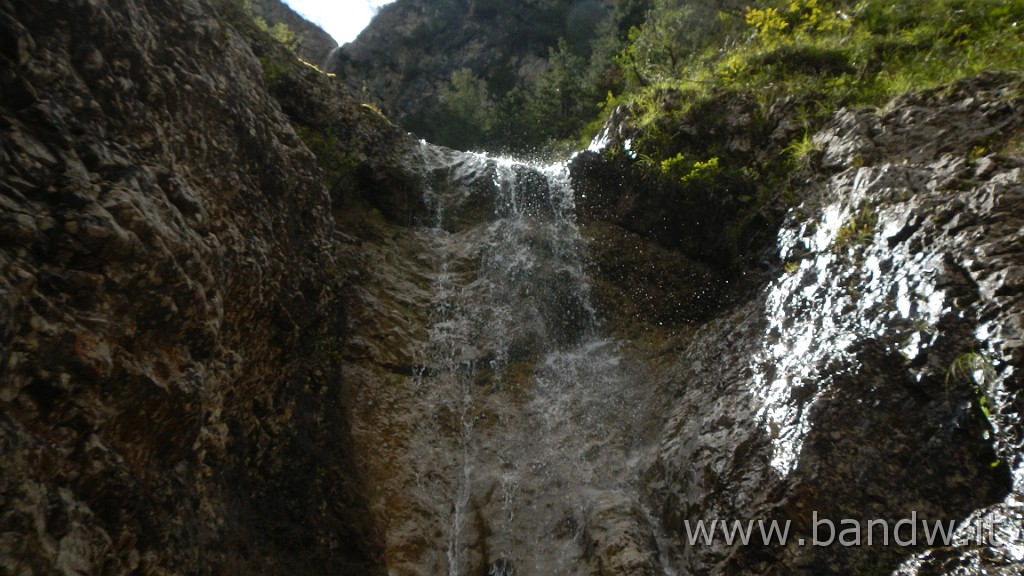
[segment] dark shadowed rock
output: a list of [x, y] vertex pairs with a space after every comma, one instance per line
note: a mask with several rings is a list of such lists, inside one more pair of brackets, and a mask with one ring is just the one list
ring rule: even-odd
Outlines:
[[[267, 89], [264, 73], [248, 42], [212, 13], [208, 3], [175, 0], [119, 3], [0, 2], [4, 42], [0, 104], [0, 247], [0, 460], [0, 571], [7, 573], [266, 574], [269, 570], [300, 574], [376, 572], [379, 536], [366, 511], [365, 488], [354, 463], [337, 349], [345, 318], [331, 200], [317, 162]], [[312, 97], [358, 114], [357, 104], [323, 86]], [[308, 68], [306, 86], [317, 86], [317, 73]]]

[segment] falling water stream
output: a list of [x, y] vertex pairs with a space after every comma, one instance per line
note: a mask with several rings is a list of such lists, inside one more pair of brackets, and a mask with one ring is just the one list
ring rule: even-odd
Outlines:
[[478, 154], [448, 151], [423, 144], [421, 156], [431, 175], [425, 195], [431, 220], [419, 234], [433, 271], [428, 340], [422, 348], [423, 373], [414, 379], [414, 386], [430, 389], [430, 397], [453, 415], [448, 441], [457, 462], [449, 473], [451, 506], [445, 526], [448, 575], [455, 576], [484, 572], [491, 575], [588, 573], [588, 517], [622, 517], [630, 527], [643, 516], [628, 483], [635, 481], [637, 430], [643, 412], [630, 381], [636, 377], [620, 358], [619, 343], [603, 335], [592, 304], [583, 242], [576, 224], [573, 192], [565, 165], [538, 165]]
[[[381, 217], [365, 246], [350, 241], [352, 260], [361, 263], [354, 301], [362, 309], [346, 352], [357, 462], [365, 471], [368, 505], [383, 536], [384, 561], [391, 574], [468, 576], [739, 573], [751, 566], [805, 566], [815, 573], [843, 573], [818, 566], [895, 568], [918, 551], [802, 546], [813, 514], [895, 521], [915, 516], [961, 521], [960, 535], [989, 519], [1013, 526], [1021, 518], [1019, 446], [1015, 367], [1001, 350], [1016, 350], [1017, 321], [1003, 297], [1018, 297], [1004, 269], [1020, 226], [998, 202], [1012, 207], [1020, 169], [1007, 174], [1003, 188], [935, 192], [935, 174], [972, 174], [962, 158], [945, 164], [856, 166], [835, 174], [788, 216], [778, 232], [777, 256], [755, 266], [710, 320], [674, 327], [655, 326], [621, 312], [606, 331], [596, 310], [617, 296], [631, 305], [632, 289], [667, 280], [661, 292], [686, 297], [674, 286], [724, 287], [731, 277], [699, 273], [705, 265], [651, 242], [657, 264], [681, 272], [677, 278], [633, 257], [649, 241], [620, 222], [596, 219], [577, 226], [575, 199], [566, 165], [540, 164], [434, 147], [424, 142], [402, 162], [422, 189], [385, 191], [381, 211], [407, 201], [409, 218]], [[721, 521], [723, 526], [777, 518], [794, 521], [795, 540], [773, 548], [691, 538], [689, 521]], [[592, 282], [582, 228], [594, 242], [602, 276]], [[1005, 544], [999, 553], [1018, 564], [1024, 547]], [[975, 361], [967, 378], [952, 373], [962, 358]], [[635, 277], [617, 277], [616, 266], [634, 266]]]

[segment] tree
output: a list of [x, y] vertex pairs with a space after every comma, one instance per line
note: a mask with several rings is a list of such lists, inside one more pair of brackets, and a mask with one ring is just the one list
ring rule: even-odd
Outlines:
[[705, 1], [655, 0], [643, 25], [630, 28], [628, 44], [616, 60], [631, 81], [643, 86], [679, 78], [681, 72], [695, 55], [699, 55], [704, 49], [718, 42], [728, 30], [723, 14], [741, 13], [735, 2], [714, 3]]
[[534, 129], [547, 137], [558, 139], [571, 136], [579, 126], [589, 120], [593, 113], [592, 105], [597, 101], [586, 82], [586, 61], [581, 57], [574, 54], [565, 40], [561, 38], [557, 48], [550, 48], [548, 57], [549, 69], [540, 76], [528, 92], [526, 103], [526, 118]]
[[481, 145], [491, 127], [491, 112], [493, 108], [486, 81], [475, 76], [469, 68], [463, 68], [453, 72], [448, 85], [442, 91], [445, 144], [460, 148], [470, 148]]

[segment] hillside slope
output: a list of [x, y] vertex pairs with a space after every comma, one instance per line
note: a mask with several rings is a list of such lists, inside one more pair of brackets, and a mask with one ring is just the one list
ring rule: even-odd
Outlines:
[[430, 141], [444, 145], [468, 148], [519, 148], [534, 146], [553, 136], [564, 137], [582, 117], [576, 106], [584, 107], [586, 120], [593, 118], [592, 100], [605, 93], [581, 95], [578, 103], [568, 91], [557, 98], [559, 110], [536, 104], [540, 116], [526, 115], [527, 101], [549, 98], [564, 82], [556, 79], [564, 70], [555, 60], [572, 60], [572, 76], [590, 74], [588, 60], [595, 49], [594, 41], [607, 40], [601, 51], [608, 56], [617, 49], [616, 38], [623, 36], [630, 25], [639, 23], [649, 2], [642, 0], [540, 0], [512, 3], [483, 0], [400, 0], [384, 7], [358, 39], [335, 50], [326, 68], [340, 76], [354, 91], [381, 108], [403, 126]]

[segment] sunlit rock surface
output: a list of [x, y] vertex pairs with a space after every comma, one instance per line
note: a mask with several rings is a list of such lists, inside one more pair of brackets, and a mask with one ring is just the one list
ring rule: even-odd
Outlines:
[[[1018, 573], [1021, 558], [1020, 449], [1021, 286], [1019, 276], [1024, 218], [1024, 165], [1019, 154], [1000, 155], [1000, 144], [1022, 129], [1019, 79], [987, 76], [949, 88], [900, 99], [884, 111], [845, 111], [813, 138], [820, 149], [821, 166], [808, 176], [806, 202], [791, 212], [777, 238], [782, 269], [757, 298], [702, 326], [675, 345], [680, 351], [665, 372], [679, 391], [645, 485], [652, 506], [674, 538], [673, 549], [683, 572], [746, 573], [779, 570], [810, 574], [889, 573], [939, 574], [961, 564], [972, 574], [984, 569]], [[834, 521], [884, 519], [892, 526], [903, 518], [956, 521], [959, 544], [992, 523], [1002, 529], [995, 541], [957, 547], [927, 546], [922, 535], [916, 546], [877, 546], [812, 546], [814, 515]], [[702, 519], [775, 519], [792, 523], [788, 546], [688, 545], [685, 523]]]

